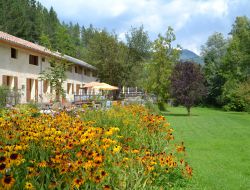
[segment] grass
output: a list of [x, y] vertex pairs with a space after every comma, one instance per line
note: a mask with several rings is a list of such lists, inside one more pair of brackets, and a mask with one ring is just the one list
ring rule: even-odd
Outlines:
[[250, 189], [250, 114], [246, 113], [228, 112], [207, 108], [195, 108], [191, 109], [191, 117], [187, 116], [185, 108], [174, 108], [170, 107], [167, 112], [162, 112], [175, 130], [175, 136], [177, 141], [184, 141], [186, 146], [187, 154], [187, 159], [194, 170], [194, 176], [192, 182], [192, 189], [211, 189], [215, 190], [246, 189]]

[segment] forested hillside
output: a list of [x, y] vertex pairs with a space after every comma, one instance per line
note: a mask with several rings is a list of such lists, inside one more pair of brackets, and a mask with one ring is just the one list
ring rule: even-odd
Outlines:
[[98, 68], [101, 80], [114, 85], [134, 85], [139, 76], [140, 71], [142, 68], [142, 63], [149, 58], [150, 41], [147, 33], [142, 26], [138, 28], [131, 28], [126, 34], [126, 43], [119, 41], [117, 36], [115, 33], [111, 33], [104, 29], [95, 28], [94, 26], [81, 26], [78, 24], [60, 22], [56, 14], [52, 7], [49, 10], [36, 0], [0, 0], [0, 30], [35, 43], [37, 43], [45, 46], [52, 50], [61, 52], [86, 61], [94, 65]]
[[83, 58], [83, 52], [79, 52], [79, 47], [84, 44], [80, 31], [84, 31], [86, 29], [83, 27], [81, 28], [78, 24], [74, 24], [70, 23], [69, 24], [61, 23], [58, 18], [56, 13], [51, 6], [49, 10], [40, 3], [34, 0], [0, 0], [0, 30], [35, 43], [43, 44], [44, 45], [49, 46], [53, 49], [73, 56], [79, 58]]

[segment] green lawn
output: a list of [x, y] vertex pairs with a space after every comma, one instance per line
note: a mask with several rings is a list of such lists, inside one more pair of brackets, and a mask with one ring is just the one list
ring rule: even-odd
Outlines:
[[250, 189], [250, 114], [234, 112], [224, 112], [220, 110], [205, 108], [195, 108], [191, 109], [192, 116], [186, 116], [186, 110], [183, 108], [169, 108], [167, 112], [162, 112], [167, 118], [171, 125], [175, 130], [175, 137], [177, 141], [184, 141], [186, 146], [187, 154], [187, 159], [194, 170], [193, 185], [191, 189], [205, 189], [220, 190], [224, 189], [227, 190]]

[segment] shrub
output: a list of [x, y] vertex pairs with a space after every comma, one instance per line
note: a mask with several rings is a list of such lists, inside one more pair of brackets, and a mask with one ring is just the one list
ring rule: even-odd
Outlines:
[[237, 82], [239, 81], [234, 80], [230, 80], [226, 82], [223, 88], [223, 92], [222, 99], [224, 103], [225, 104], [223, 108], [227, 111], [249, 111], [250, 105], [250, 78], [249, 80], [242, 83]]
[[6, 99], [9, 93], [9, 88], [8, 88], [4, 86], [0, 86], [0, 108], [1, 108], [5, 107], [7, 102], [6, 103]]

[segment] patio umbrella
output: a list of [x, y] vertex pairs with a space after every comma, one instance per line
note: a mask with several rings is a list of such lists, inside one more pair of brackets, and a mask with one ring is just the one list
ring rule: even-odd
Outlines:
[[98, 82], [91, 82], [84, 84], [85, 85], [81, 88], [94, 88], [92, 87], [103, 85], [102, 83]]
[[120, 88], [104, 83], [100, 83], [103, 85], [100, 85], [93, 87], [94, 89], [105, 90], [117, 90]]

